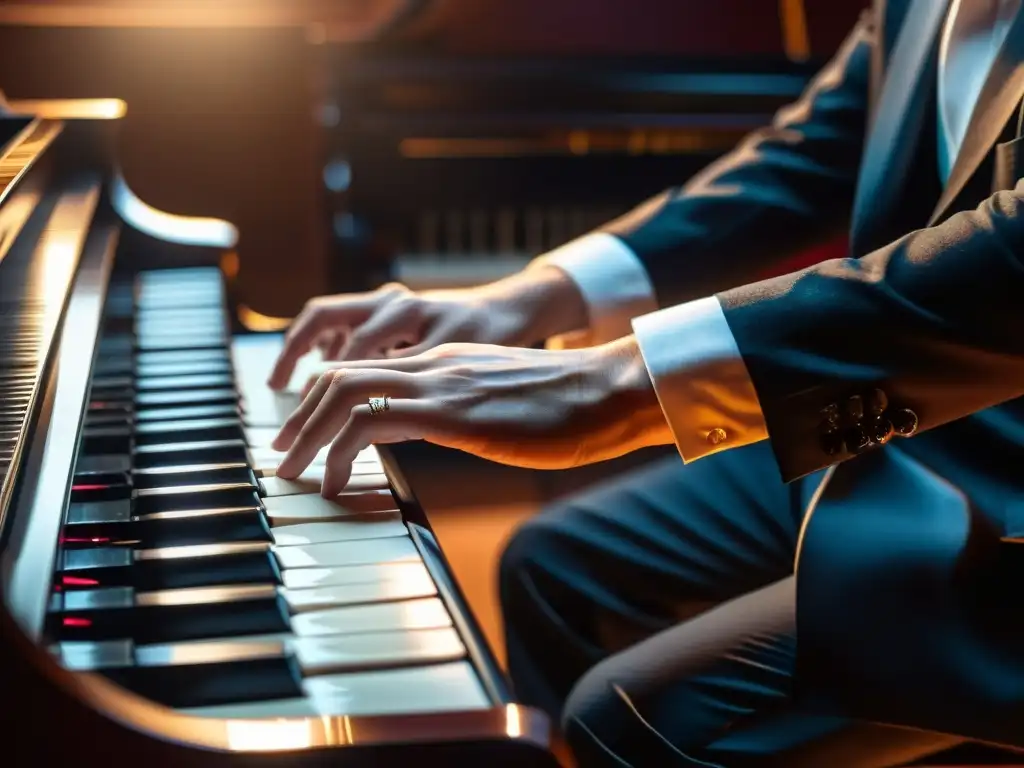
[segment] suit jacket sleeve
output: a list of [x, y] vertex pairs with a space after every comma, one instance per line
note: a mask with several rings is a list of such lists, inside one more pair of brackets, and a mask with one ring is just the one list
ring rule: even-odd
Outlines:
[[[888, 402], [887, 417], [911, 412], [911, 431], [924, 431], [1024, 394], [1024, 186], [1022, 181], [1014, 191], [998, 192], [974, 210], [958, 214], [942, 224], [913, 233], [858, 260], [830, 260], [803, 271], [723, 292], [718, 297], [759, 399], [768, 433], [785, 480], [790, 480], [855, 455], [860, 430], [871, 418], [861, 414], [881, 391]], [[849, 439], [836, 451], [836, 423]]]
[[848, 226], [868, 121], [870, 65], [876, 34], [873, 13], [866, 12], [831, 62], [814, 79], [798, 101], [778, 112], [771, 126], [750, 135], [738, 147], [679, 188], [670, 189], [601, 229], [623, 240], [647, 270], [661, 306], [672, 305], [752, 281], [775, 265], [832, 235], [839, 236]]

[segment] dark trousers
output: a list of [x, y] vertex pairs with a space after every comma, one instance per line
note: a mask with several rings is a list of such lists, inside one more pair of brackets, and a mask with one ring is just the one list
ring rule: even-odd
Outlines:
[[510, 671], [519, 698], [561, 719], [564, 734], [581, 766], [744, 766], [748, 765], [872, 767], [897, 765], [955, 744], [957, 738], [802, 712], [794, 703], [795, 622], [796, 607], [793, 563], [803, 512], [820, 476], [784, 486], [766, 442], [710, 457], [685, 467], [674, 457], [605, 484], [533, 518], [516, 533], [502, 558], [500, 580]]

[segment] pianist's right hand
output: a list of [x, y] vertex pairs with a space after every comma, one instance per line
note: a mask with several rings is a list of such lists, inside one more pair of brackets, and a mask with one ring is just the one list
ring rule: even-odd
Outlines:
[[577, 287], [566, 274], [554, 266], [540, 266], [523, 271], [505, 279], [477, 288], [416, 292], [398, 284], [388, 284], [373, 292], [316, 297], [307, 302], [286, 335], [284, 346], [268, 381], [269, 387], [280, 390], [288, 384], [298, 359], [319, 345], [327, 360], [347, 361], [416, 355], [441, 344], [452, 342], [469, 342], [528, 347], [547, 338], [586, 326], [586, 308]]

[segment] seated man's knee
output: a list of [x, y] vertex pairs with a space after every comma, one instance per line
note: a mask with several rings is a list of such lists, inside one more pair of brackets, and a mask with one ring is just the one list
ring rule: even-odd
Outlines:
[[587, 768], [600, 766], [646, 764], [650, 763], [634, 763], [635, 735], [638, 726], [636, 714], [627, 695], [608, 673], [603, 664], [599, 664], [581, 677], [566, 699], [561, 718], [562, 733], [579, 764]]
[[[672, 703], [652, 701], [637, 702], [631, 696], [619, 669], [621, 659], [613, 656], [594, 667], [577, 682], [567, 697], [561, 716], [562, 732], [581, 768], [602, 768], [606, 766], [637, 766], [656, 765], [662, 768], [682, 768], [707, 764], [684, 753], [673, 743], [683, 734], [677, 731], [669, 735], [659, 732], [656, 707], [668, 704], [674, 712], [678, 707], [687, 712], [698, 703], [685, 697], [674, 697]], [[684, 734], [688, 727], [684, 718], [677, 718], [675, 724]], [[657, 716], [655, 721], [648, 720], [653, 715]], [[655, 708], [645, 713], [641, 710]]]

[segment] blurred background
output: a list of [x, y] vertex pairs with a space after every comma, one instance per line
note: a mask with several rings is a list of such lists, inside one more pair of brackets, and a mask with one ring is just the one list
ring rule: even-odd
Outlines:
[[863, 0], [169, 0], [0, 0], [0, 88], [9, 99], [119, 97], [129, 104], [119, 148], [127, 180], [143, 200], [164, 211], [229, 219], [241, 228], [238, 285], [243, 302], [265, 314], [292, 316], [313, 293], [369, 288], [389, 278], [420, 286], [471, 284], [493, 279], [689, 176], [799, 93], [811, 73], [831, 55], [865, 4]]

